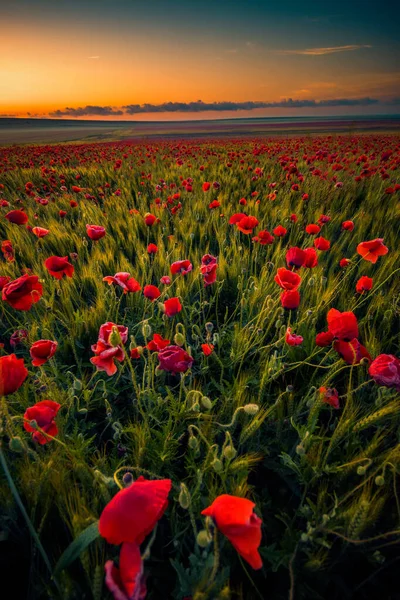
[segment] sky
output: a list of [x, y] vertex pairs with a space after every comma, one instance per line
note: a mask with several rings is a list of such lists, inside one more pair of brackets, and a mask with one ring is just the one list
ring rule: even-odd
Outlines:
[[1, 45], [0, 60], [0, 116], [39, 117], [114, 120], [184, 120], [241, 117], [400, 114], [400, 3], [393, 1], [351, 0], [334, 2], [249, 0], [48, 0], [0, 0]]

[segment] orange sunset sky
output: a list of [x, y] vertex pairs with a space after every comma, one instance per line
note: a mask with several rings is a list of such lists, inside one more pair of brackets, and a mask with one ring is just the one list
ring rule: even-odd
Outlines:
[[[94, 119], [171, 120], [238, 117], [349, 114], [394, 114], [400, 112], [399, 38], [395, 25], [395, 4], [336, 2], [334, 7], [314, 2], [287, 2], [281, 9], [270, 2], [207, 2], [125, 1], [50, 2], [43, 0], [5, 2], [1, 0], [2, 46], [0, 57], [0, 115]], [[194, 105], [200, 99], [205, 105]]]

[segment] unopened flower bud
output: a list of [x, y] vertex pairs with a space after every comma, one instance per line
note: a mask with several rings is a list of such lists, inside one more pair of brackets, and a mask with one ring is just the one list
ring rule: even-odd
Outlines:
[[204, 548], [208, 546], [212, 540], [212, 536], [210, 534], [207, 530], [201, 530], [198, 534], [196, 539], [197, 543], [200, 547]]
[[181, 347], [183, 346], [185, 342], [185, 338], [182, 333], [176, 333], [174, 336], [174, 342], [177, 346]]
[[191, 497], [188, 489], [184, 483], [180, 483], [180, 489], [179, 498], [178, 498], [180, 506], [184, 509], [188, 509], [190, 505], [191, 501]]
[[123, 477], [123, 483], [125, 487], [129, 487], [133, 482], [133, 476], [131, 472], [126, 472]]
[[244, 412], [249, 415], [255, 415], [259, 410], [259, 406], [256, 404], [250, 403], [252, 404], [248, 404], [243, 407]]
[[109, 342], [111, 345], [111, 346], [115, 347], [121, 344], [122, 343], [120, 334], [117, 328], [117, 327], [114, 326], [109, 337]]
[[375, 484], [380, 487], [381, 487], [385, 485], [385, 480], [383, 476], [382, 475], [378, 475], [375, 479]]
[[11, 438], [9, 442], [9, 447], [11, 451], [21, 453], [19, 452], [23, 452], [24, 448], [24, 445], [21, 438], [18, 436]]
[[208, 322], [205, 324], [205, 328], [207, 332], [211, 333], [213, 331], [214, 327], [213, 323], [212, 322]]
[[225, 458], [228, 460], [233, 460], [237, 454], [237, 452], [233, 445], [227, 445], [225, 448], [223, 453]]
[[212, 462], [212, 466], [215, 472], [220, 473], [223, 469], [223, 465], [221, 460], [217, 458]]
[[150, 325], [147, 322], [143, 324], [142, 329], [142, 334], [145, 339], [150, 338], [152, 334], [152, 329]]
[[201, 399], [201, 403], [202, 407], [206, 410], [210, 410], [212, 407], [212, 403], [209, 397], [205, 396], [204, 395]]
[[301, 456], [305, 454], [305, 449], [303, 445], [301, 444], [300, 444], [296, 446], [296, 453]]
[[199, 450], [199, 443], [196, 437], [192, 435], [189, 438], [188, 445], [192, 450], [197, 451]]

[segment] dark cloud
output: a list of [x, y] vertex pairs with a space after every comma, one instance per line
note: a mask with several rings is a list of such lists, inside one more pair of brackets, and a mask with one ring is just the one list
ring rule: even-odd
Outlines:
[[257, 102], [253, 101], [241, 102], [232, 102], [228, 101], [207, 103], [200, 101], [184, 103], [180, 102], [168, 102], [160, 104], [132, 104], [123, 107], [124, 111], [128, 114], [176, 112], [203, 112], [214, 111], [218, 112], [227, 111], [244, 111], [265, 108], [301, 108], [310, 107], [343, 106], [364, 106], [379, 103], [378, 99], [368, 98], [321, 100], [286, 99], [276, 102]]
[[[307, 108], [353, 106], [367, 106], [380, 103], [378, 99], [367, 97], [362, 98], [342, 98], [326, 100], [304, 99], [295, 99], [289, 98], [274, 102], [254, 101], [239, 102], [227, 101], [206, 103], [200, 100], [193, 102], [167, 102], [160, 104], [131, 104], [118, 108], [107, 106], [91, 106], [61, 109], [48, 113], [51, 118], [69, 117], [76, 118], [87, 116], [116, 116], [155, 113], [190, 113], [240, 111], [251, 111], [257, 109], [292, 108]], [[398, 99], [393, 99], [390, 103], [398, 104]]]
[[71, 108], [67, 107], [63, 110], [57, 110], [53, 112], [49, 113], [51, 117], [55, 117], [55, 118], [67, 116], [70, 117], [95, 116], [116, 116], [123, 115], [123, 111], [119, 109], [115, 109], [109, 106], [90, 106], [75, 108]]

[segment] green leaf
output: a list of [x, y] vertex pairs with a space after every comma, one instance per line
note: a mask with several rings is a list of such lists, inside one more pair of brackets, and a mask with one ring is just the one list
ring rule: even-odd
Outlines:
[[96, 521], [89, 526], [69, 545], [60, 558], [55, 567], [53, 577], [55, 577], [75, 560], [79, 557], [82, 552], [94, 541], [100, 536], [99, 529], [98, 530], [99, 521]]

